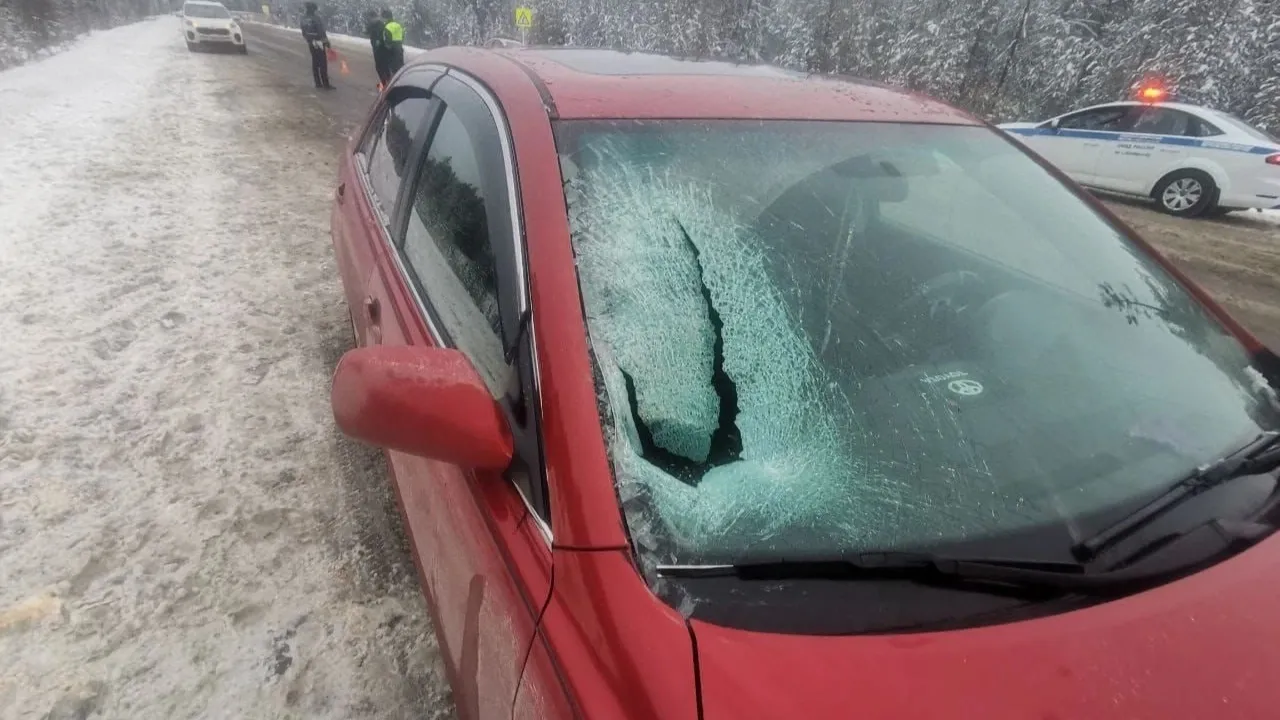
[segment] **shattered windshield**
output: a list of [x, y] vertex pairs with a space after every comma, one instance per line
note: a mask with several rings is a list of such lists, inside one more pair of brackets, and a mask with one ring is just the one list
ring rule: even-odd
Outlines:
[[556, 126], [566, 197], [608, 448], [631, 536], [646, 565], [745, 561], [753, 557], [873, 549], [916, 549], [1004, 540], [1031, 527], [1061, 533], [1062, 552], [1100, 516], [1146, 496], [1275, 422], [1273, 395], [1245, 351], [1172, 278], [1015, 146], [987, 128], [876, 123], [693, 121], [582, 121]]

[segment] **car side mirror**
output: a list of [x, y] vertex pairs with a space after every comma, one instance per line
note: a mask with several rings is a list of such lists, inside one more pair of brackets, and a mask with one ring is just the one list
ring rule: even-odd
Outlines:
[[497, 401], [492, 397], [474, 366], [459, 350], [440, 348], [376, 346], [349, 351], [341, 358], [335, 371], [331, 393], [331, 406], [336, 423], [344, 434], [371, 445], [473, 469], [505, 470], [513, 457], [513, 439]]
[[1046, 123], [1046, 127], [1053, 130], [1058, 130], [1060, 125], [1060, 118], [1053, 118]]

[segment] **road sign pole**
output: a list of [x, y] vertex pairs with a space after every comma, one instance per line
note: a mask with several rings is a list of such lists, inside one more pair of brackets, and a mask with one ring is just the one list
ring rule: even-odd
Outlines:
[[533, 17], [533, 9], [525, 6], [520, 6], [515, 9], [515, 23], [521, 34], [521, 40], [522, 44], [527, 44], [527, 38], [528, 30], [532, 27]]

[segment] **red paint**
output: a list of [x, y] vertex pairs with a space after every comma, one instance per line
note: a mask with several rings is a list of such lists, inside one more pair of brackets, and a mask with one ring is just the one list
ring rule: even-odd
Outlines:
[[460, 351], [444, 348], [417, 348], [403, 346], [356, 349], [343, 355], [336, 370], [330, 399], [336, 423], [345, 434], [372, 445], [476, 469], [503, 470], [510, 464], [513, 449], [511, 435], [499, 408], [470, 361]]
[[558, 662], [561, 681], [584, 718], [618, 718], [668, 720], [695, 720], [697, 703], [693, 650], [688, 629], [681, 615], [651, 593], [630, 560], [630, 550], [601, 551], [555, 549], [555, 591], [541, 622], [551, 656]]
[[579, 71], [555, 60], [556, 55], [520, 50], [507, 50], [500, 53], [530, 68], [549, 90], [561, 119], [624, 118], [711, 118], [839, 120], [975, 125], [981, 123], [969, 114], [924, 96], [871, 84], [836, 80], [822, 76], [764, 77], [747, 68], [737, 74], [653, 74], [607, 75]]
[[[1190, 578], [1123, 600], [1052, 617], [978, 629], [906, 636], [802, 637], [747, 632], [687, 621], [650, 591], [633, 563], [601, 432], [547, 98], [561, 117], [698, 117], [878, 120], [972, 124], [970, 116], [919, 96], [871, 86], [755, 76], [601, 76], [572, 70], [539, 52], [451, 48], [425, 53], [417, 62], [460, 67], [494, 92], [510, 127], [526, 241], [541, 387], [541, 414], [555, 544], [550, 547], [512, 486], [497, 472], [475, 470], [494, 456], [490, 446], [478, 457], [456, 455], [390, 427], [399, 419], [438, 427], [455, 416], [412, 406], [457, 391], [464, 407], [480, 408], [472, 378], [440, 384], [423, 378], [449, 376], [380, 231], [348, 154], [343, 161], [333, 220], [335, 254], [361, 345], [380, 343], [389, 350], [348, 358], [338, 376], [334, 401], [340, 425], [419, 455], [388, 451], [389, 465], [461, 718], [693, 720], [737, 718], [1142, 719], [1257, 718], [1273, 716], [1269, 679], [1280, 669], [1280, 626], [1270, 616], [1280, 602], [1280, 538]], [[1211, 300], [1126, 228], [1140, 249], [1153, 255], [1252, 348], [1262, 347]], [[365, 418], [373, 429], [357, 429], [362, 387], [379, 386], [386, 418]], [[467, 412], [455, 422], [481, 424], [464, 432], [492, 439], [490, 414]], [[391, 368], [408, 365], [407, 395], [397, 400], [389, 388], [406, 381]], [[1110, 212], [1085, 195], [1083, 199], [1124, 229]]]
[[1280, 666], [1280, 627], [1270, 609], [1280, 606], [1280, 542], [1280, 537], [1190, 578], [1137, 595], [1076, 612], [993, 627], [899, 637], [883, 636], [813, 638], [749, 633], [696, 623], [706, 720], [741, 718], [845, 718], [855, 706], [860, 717], [906, 720], [1024, 720], [1050, 717], [1080, 720], [1251, 720], [1276, 717], [1275, 673]]

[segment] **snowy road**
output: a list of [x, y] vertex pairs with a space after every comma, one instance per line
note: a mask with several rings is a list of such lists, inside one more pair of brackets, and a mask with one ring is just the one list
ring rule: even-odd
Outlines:
[[435, 646], [378, 456], [339, 439], [332, 426], [326, 393], [332, 365], [349, 343], [349, 328], [327, 234], [327, 210], [342, 122], [331, 118], [306, 85], [286, 81], [254, 57], [186, 53], [173, 17], [93, 35], [62, 55], [0, 74], [0, 475], [0, 718], [441, 718], [451, 714]]

